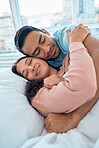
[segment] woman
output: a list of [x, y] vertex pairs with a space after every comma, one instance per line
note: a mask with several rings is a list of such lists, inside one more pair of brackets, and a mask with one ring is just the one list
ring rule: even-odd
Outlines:
[[[88, 29], [81, 26], [77, 26], [71, 33], [69, 39], [69, 45], [70, 55], [67, 55], [63, 62], [63, 64], [60, 71], [58, 72], [47, 64], [46, 66], [46, 62], [39, 59], [28, 57], [18, 61], [16, 65], [16, 70], [18, 74], [28, 79], [29, 80], [38, 80], [40, 81], [44, 79], [44, 85], [45, 87], [41, 88], [37, 94], [31, 101], [31, 105], [37, 109], [42, 115], [46, 116], [51, 112], [61, 113], [63, 112], [65, 113], [70, 112], [74, 110], [80, 106], [94, 97], [97, 87], [96, 80], [96, 76], [93, 62], [86, 49], [83, 45], [82, 43], [86, 37], [90, 32]], [[45, 88], [46, 87], [51, 88], [53, 89], [49, 89]]]

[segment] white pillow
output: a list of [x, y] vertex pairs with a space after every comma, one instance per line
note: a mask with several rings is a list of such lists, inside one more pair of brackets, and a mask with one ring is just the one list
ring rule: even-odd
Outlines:
[[32, 108], [28, 102], [26, 97], [24, 94], [25, 89], [26, 81], [25, 79], [18, 76], [12, 73], [12, 71], [8, 68], [9, 69], [0, 70], [0, 147], [5, 148], [20, 148], [23, 143], [28, 139], [37, 136], [39, 136], [44, 128], [44, 119], [36, 110]]

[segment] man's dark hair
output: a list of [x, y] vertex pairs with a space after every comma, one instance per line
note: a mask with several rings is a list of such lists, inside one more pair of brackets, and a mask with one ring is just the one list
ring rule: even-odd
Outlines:
[[42, 32], [43, 31], [39, 29], [31, 26], [23, 26], [23, 27], [19, 29], [16, 33], [14, 40], [16, 48], [22, 53], [25, 55], [26, 55], [22, 50], [22, 48], [24, 44], [26, 38], [28, 34], [32, 31], [38, 31]]
[[31, 100], [34, 99], [31, 97], [34, 97], [37, 93], [42, 86], [43, 88], [43, 81], [31, 80], [29, 80], [26, 85], [26, 89], [25, 94], [30, 104], [31, 104]]
[[17, 72], [17, 63], [21, 60], [29, 56], [25, 56], [20, 58], [13, 64], [13, 65], [11, 69], [13, 73], [18, 75], [26, 79], [25, 77]]

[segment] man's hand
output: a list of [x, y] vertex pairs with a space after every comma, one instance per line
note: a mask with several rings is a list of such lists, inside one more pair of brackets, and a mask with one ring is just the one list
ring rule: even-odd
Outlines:
[[79, 42], [83, 43], [85, 39], [88, 35], [91, 35], [90, 29], [88, 27], [81, 24], [77, 26], [71, 31], [73, 32], [70, 32], [70, 29], [67, 29], [66, 32], [67, 38], [69, 42], [70, 43], [75, 42]]
[[76, 115], [71, 113], [67, 114], [59, 114], [51, 113], [49, 114], [48, 114], [47, 118], [45, 120], [45, 128], [47, 131], [47, 133], [55, 132], [58, 133], [63, 133], [68, 131], [73, 128], [75, 128], [78, 124], [79, 122], [77, 116], [72, 116], [74, 115]]
[[44, 79], [44, 86], [47, 88], [52, 88], [53, 85], [57, 85], [58, 84], [62, 81], [64, 81], [64, 78], [61, 77], [56, 74], [54, 74]]

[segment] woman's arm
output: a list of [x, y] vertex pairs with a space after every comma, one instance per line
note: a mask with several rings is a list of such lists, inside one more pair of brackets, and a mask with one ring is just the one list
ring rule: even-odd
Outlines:
[[60, 82], [57, 86], [53, 86], [52, 89], [42, 88], [41, 89], [34, 98], [32, 102], [33, 107], [35, 107], [39, 112], [45, 116], [52, 112], [60, 113], [65, 112], [70, 112], [74, 110], [83, 104], [91, 99], [95, 95], [96, 89], [96, 76], [94, 67], [93, 62], [86, 50], [82, 44], [78, 42], [75, 42], [71, 44], [70, 49], [70, 65], [68, 69], [67, 75], [65, 77], [65, 81]]
[[[99, 48], [98, 48], [93, 51], [95, 51], [93, 55], [92, 53], [92, 56], [94, 63], [96, 71], [97, 79], [97, 91], [95, 97], [90, 101], [86, 103], [74, 111], [70, 113], [66, 114], [58, 114], [52, 113], [48, 114], [47, 118], [45, 120], [45, 127], [48, 133], [54, 132], [59, 133], [67, 132], [69, 130], [76, 127], [79, 123], [81, 119], [83, 119], [85, 115], [89, 112], [98, 100], [99, 98]], [[99, 39], [97, 43], [96, 41], [96, 45], [98, 43], [99, 45]], [[98, 46], [99, 47], [98, 45], [95, 46]]]

